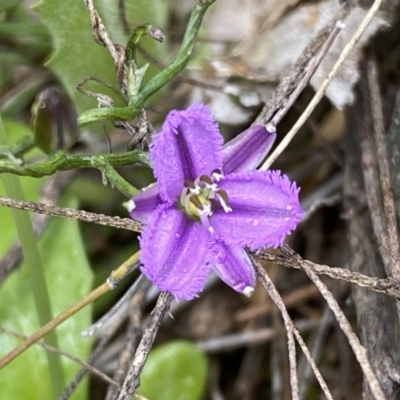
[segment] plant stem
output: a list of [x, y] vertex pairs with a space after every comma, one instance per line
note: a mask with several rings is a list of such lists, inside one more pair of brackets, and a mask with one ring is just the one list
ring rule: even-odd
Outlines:
[[41, 163], [19, 165], [8, 159], [0, 159], [0, 173], [7, 172], [17, 175], [39, 178], [45, 176], [51, 175], [58, 171], [63, 171], [78, 168], [98, 168], [110, 182], [121, 192], [128, 197], [132, 197], [138, 190], [132, 186], [119, 175], [113, 167], [131, 165], [137, 162], [150, 166], [152, 165], [146, 153], [137, 150], [129, 152], [115, 154], [113, 153], [101, 155], [77, 154], [71, 154], [64, 151], [60, 151], [51, 156], [45, 161]]
[[[13, 209], [12, 212], [19, 238], [24, 259], [28, 274], [28, 277], [36, 308], [39, 321], [41, 325], [45, 325], [48, 321], [52, 320], [52, 310], [41, 258], [31, 223], [30, 218], [28, 213]], [[55, 399], [62, 392], [64, 385], [64, 378], [60, 354], [46, 352], [53, 391]], [[7, 196], [17, 199], [24, 199], [23, 189], [18, 177], [5, 174], [2, 178], [6, 191]], [[44, 338], [45, 342], [52, 346], [59, 347], [56, 332], [52, 332]], [[6, 134], [2, 120], [0, 115], [0, 145], [7, 145], [7, 139]]]
[[115, 107], [91, 109], [83, 113], [78, 119], [78, 125], [82, 127], [93, 122], [104, 120], [113, 120], [126, 121], [132, 119], [137, 116], [140, 111], [143, 107], [146, 100], [153, 94], [174, 78], [187, 64], [192, 54], [195, 43], [204, 15], [208, 8], [215, 0], [203, 0], [197, 2], [189, 20], [184, 38], [180, 49], [172, 61], [146, 84], [140, 92], [135, 102], [126, 107]]

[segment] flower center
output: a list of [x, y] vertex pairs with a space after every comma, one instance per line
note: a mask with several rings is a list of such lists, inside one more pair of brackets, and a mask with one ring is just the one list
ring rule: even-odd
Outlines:
[[223, 208], [225, 212], [231, 212], [232, 210], [229, 204], [227, 193], [222, 189], [219, 188], [217, 183], [221, 179], [222, 175], [220, 171], [214, 171], [210, 176], [206, 175], [202, 175], [195, 180], [196, 181], [185, 180], [183, 189], [180, 196], [179, 203], [179, 208], [190, 218], [202, 223], [205, 227], [210, 228], [208, 219], [213, 213], [215, 209], [219, 206]]

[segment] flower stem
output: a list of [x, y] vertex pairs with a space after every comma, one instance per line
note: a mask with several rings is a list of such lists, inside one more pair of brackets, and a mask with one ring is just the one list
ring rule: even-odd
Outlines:
[[138, 162], [150, 166], [152, 165], [146, 153], [137, 150], [135, 151], [127, 152], [116, 154], [113, 153], [100, 155], [78, 154], [71, 154], [65, 151], [59, 151], [42, 163], [26, 164], [20, 165], [8, 159], [0, 159], [0, 173], [8, 172], [16, 175], [33, 177], [38, 178], [54, 174], [58, 171], [63, 171], [78, 168], [98, 168], [104, 175], [120, 192], [129, 197], [137, 193], [137, 189], [132, 186], [126, 181], [115, 171], [114, 167], [121, 166], [131, 165]]

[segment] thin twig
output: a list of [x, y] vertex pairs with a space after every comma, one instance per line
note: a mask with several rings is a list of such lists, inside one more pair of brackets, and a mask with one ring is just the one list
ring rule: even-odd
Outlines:
[[[269, 294], [281, 313], [287, 330], [289, 330], [294, 335], [309, 363], [323, 392], [328, 400], [334, 400], [327, 385], [313, 359], [301, 335], [291, 319], [279, 293], [266, 271], [261, 265], [260, 263], [253, 258], [253, 264], [255, 267], [258, 278]], [[299, 398], [299, 392], [297, 386], [297, 398]], [[295, 393], [293, 393], [293, 385], [292, 390], [293, 398], [295, 398]], [[289, 356], [290, 354], [290, 348], [289, 350]]]
[[[315, 57], [333, 31], [337, 29], [337, 25], [339, 21], [343, 21], [352, 8], [351, 3], [346, 1], [343, 6], [334, 18], [334, 22], [320, 30], [315, 37], [304, 50], [287, 75], [282, 79], [273, 96], [267, 103], [258, 117], [255, 123], [268, 123], [277, 111], [285, 107], [285, 104], [303, 75], [306, 68], [310, 65], [310, 61]], [[324, 54], [322, 51], [320, 54]]]
[[[400, 297], [400, 280], [393, 278], [382, 279], [380, 278], [367, 276], [356, 272], [352, 272], [343, 268], [335, 268], [314, 263], [308, 260], [302, 260], [302, 264], [306, 266], [310, 270], [319, 275], [326, 275], [334, 279], [337, 279], [356, 284], [361, 287], [367, 288], [376, 292], [383, 293], [396, 299]], [[258, 258], [270, 261], [289, 268], [301, 269], [300, 265], [293, 258], [269, 253], [265, 251], [262, 251], [254, 255]]]
[[[84, 330], [81, 334], [84, 337], [89, 337], [93, 335], [93, 333], [103, 326], [110, 318], [114, 316], [116, 312], [120, 310], [121, 306], [127, 302], [132, 296], [135, 291], [137, 290], [138, 286], [143, 279], [143, 275], [140, 275], [139, 277], [124, 294], [112, 308], [104, 315], [97, 321], [88, 328]], [[139, 262], [134, 265], [138, 266]]]
[[5, 206], [11, 208], [21, 209], [47, 215], [64, 217], [69, 219], [98, 224], [113, 227], [119, 229], [124, 229], [137, 232], [140, 232], [142, 228], [142, 224], [127, 218], [113, 217], [107, 216], [103, 214], [99, 214], [75, 209], [56, 206], [52, 206], [40, 203], [18, 200], [2, 197], [0, 195], [0, 206]]
[[340, 31], [346, 26], [342, 21], [337, 21], [333, 29], [325, 42], [316, 56], [311, 60], [310, 65], [307, 71], [293, 92], [289, 97], [284, 105], [275, 115], [270, 122], [275, 126], [277, 126], [300, 95], [309, 82], [326, 55]]
[[[39, 201], [55, 205], [61, 194], [66, 187], [77, 174], [77, 170], [70, 170], [72, 171], [67, 171], [57, 174], [49, 179], [42, 187]], [[0, 284], [4, 281], [8, 274], [15, 270], [22, 259], [22, 252], [20, 243], [17, 239], [11, 246], [0, 260]], [[40, 236], [46, 227], [50, 219], [48, 215], [41, 215], [35, 214], [32, 218], [32, 225], [36, 237]]]
[[[266, 343], [280, 336], [282, 332], [274, 328], [260, 328], [255, 330], [241, 332], [241, 333], [226, 335], [197, 342], [196, 345], [202, 350], [209, 353], [218, 353], [224, 351], [231, 351], [241, 347], [252, 346]], [[319, 326], [320, 322], [319, 320], [301, 320], [295, 323], [300, 332], [307, 332]]]
[[[124, 379], [133, 360], [136, 348], [142, 335], [142, 326], [143, 310], [146, 294], [151, 284], [150, 280], [144, 279], [139, 283], [137, 290], [133, 295], [129, 302], [129, 325], [124, 340], [124, 347], [118, 359], [118, 366], [114, 374], [114, 378], [118, 385], [122, 385]], [[110, 386], [107, 393], [106, 400], [113, 400], [117, 399], [119, 392], [119, 387], [118, 389], [114, 386]]]
[[84, 0], [84, 4], [85, 4], [89, 12], [93, 38], [99, 45], [106, 47], [109, 53], [113, 60], [116, 67], [120, 64], [120, 56], [118, 51], [106, 29], [100, 17], [95, 8], [92, 0]]
[[[321, 350], [323, 350], [326, 343], [325, 339], [332, 325], [333, 319], [334, 321], [333, 315], [328, 306], [325, 305], [325, 309], [323, 315], [319, 321], [318, 328], [314, 334], [312, 334], [310, 339], [311, 345], [311, 349], [310, 353], [313, 360], [318, 361]], [[307, 358], [303, 356], [299, 363], [299, 371], [300, 391], [300, 395], [301, 399], [306, 399], [309, 386], [310, 382], [312, 378], [312, 370], [310, 366], [307, 362]]]
[[118, 400], [130, 400], [135, 390], [139, 384], [139, 378], [150, 351], [156, 335], [164, 317], [169, 308], [172, 297], [168, 292], [162, 292], [157, 301], [156, 305], [152, 311], [145, 331], [136, 351], [134, 360], [125, 378]]
[[[76, 362], [82, 366], [86, 370], [91, 372], [96, 375], [103, 380], [111, 385], [118, 386], [117, 382], [108, 376], [98, 369], [92, 366], [88, 363], [68, 352], [66, 352], [56, 347], [47, 344], [42, 342], [37, 342], [36, 344], [45, 349], [49, 351], [57, 353], [66, 357]], [[0, 326], [0, 332], [1, 332], [14, 337], [26, 340], [28, 336], [21, 334], [5, 328]]]
[[[66, 400], [70, 397], [81, 381], [86, 374], [87, 370], [86, 368], [81, 368], [71, 381], [58, 398], [58, 400]], [[104, 351], [104, 349], [110, 339], [111, 335], [108, 335], [103, 337], [97, 345], [95, 349], [91, 354], [87, 361], [89, 365], [93, 364], [96, 360]]]
[[267, 170], [288, 145], [310, 115], [324, 95], [327, 88], [333, 78], [354, 47], [357, 43], [373, 18], [379, 9], [382, 2], [382, 0], [375, 0], [373, 4], [364, 19], [351, 39], [345, 47], [331, 70], [328, 76], [324, 81], [316, 93], [299, 119], [285, 137], [260, 168], [262, 170]]
[[300, 269], [304, 270], [311, 280], [317, 286], [328, 305], [334, 314], [337, 321], [343, 332], [346, 336], [358, 362], [363, 371], [372, 393], [376, 400], [386, 400], [385, 396], [381, 388], [378, 380], [371, 366], [367, 356], [367, 352], [364, 346], [363, 347], [353, 330], [349, 322], [332, 294], [324, 283], [320, 279], [316, 273], [311, 269], [307, 268], [307, 264], [303, 262], [304, 260], [288, 246], [286, 245], [281, 247], [282, 252], [299, 264]]
[[284, 303], [275, 286], [265, 270], [261, 273], [262, 266], [255, 260], [252, 261], [255, 266], [257, 275], [272, 300], [279, 310], [282, 316], [286, 330], [288, 343], [288, 349], [290, 369], [290, 383], [293, 400], [299, 400], [299, 385], [297, 371], [296, 350], [293, 331], [293, 324], [290, 324], [291, 320]]

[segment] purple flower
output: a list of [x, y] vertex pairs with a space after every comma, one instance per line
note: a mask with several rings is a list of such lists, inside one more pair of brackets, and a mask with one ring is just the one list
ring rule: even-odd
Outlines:
[[271, 132], [261, 125], [252, 126], [224, 146], [222, 137], [207, 106], [196, 104], [186, 110], [170, 112], [153, 143], [150, 155], [153, 162], [157, 182], [140, 192], [127, 204], [131, 217], [147, 224], [140, 237], [142, 271], [160, 290], [169, 292], [177, 298], [192, 299], [203, 289], [206, 278], [213, 269], [223, 281], [237, 291], [249, 295], [253, 290], [255, 283], [255, 272], [244, 247], [255, 250], [265, 247], [276, 247], [282, 244], [286, 236], [297, 226], [303, 216], [298, 197], [299, 189], [278, 171], [256, 171], [255, 169], [266, 155], [276, 138], [275, 132]]

